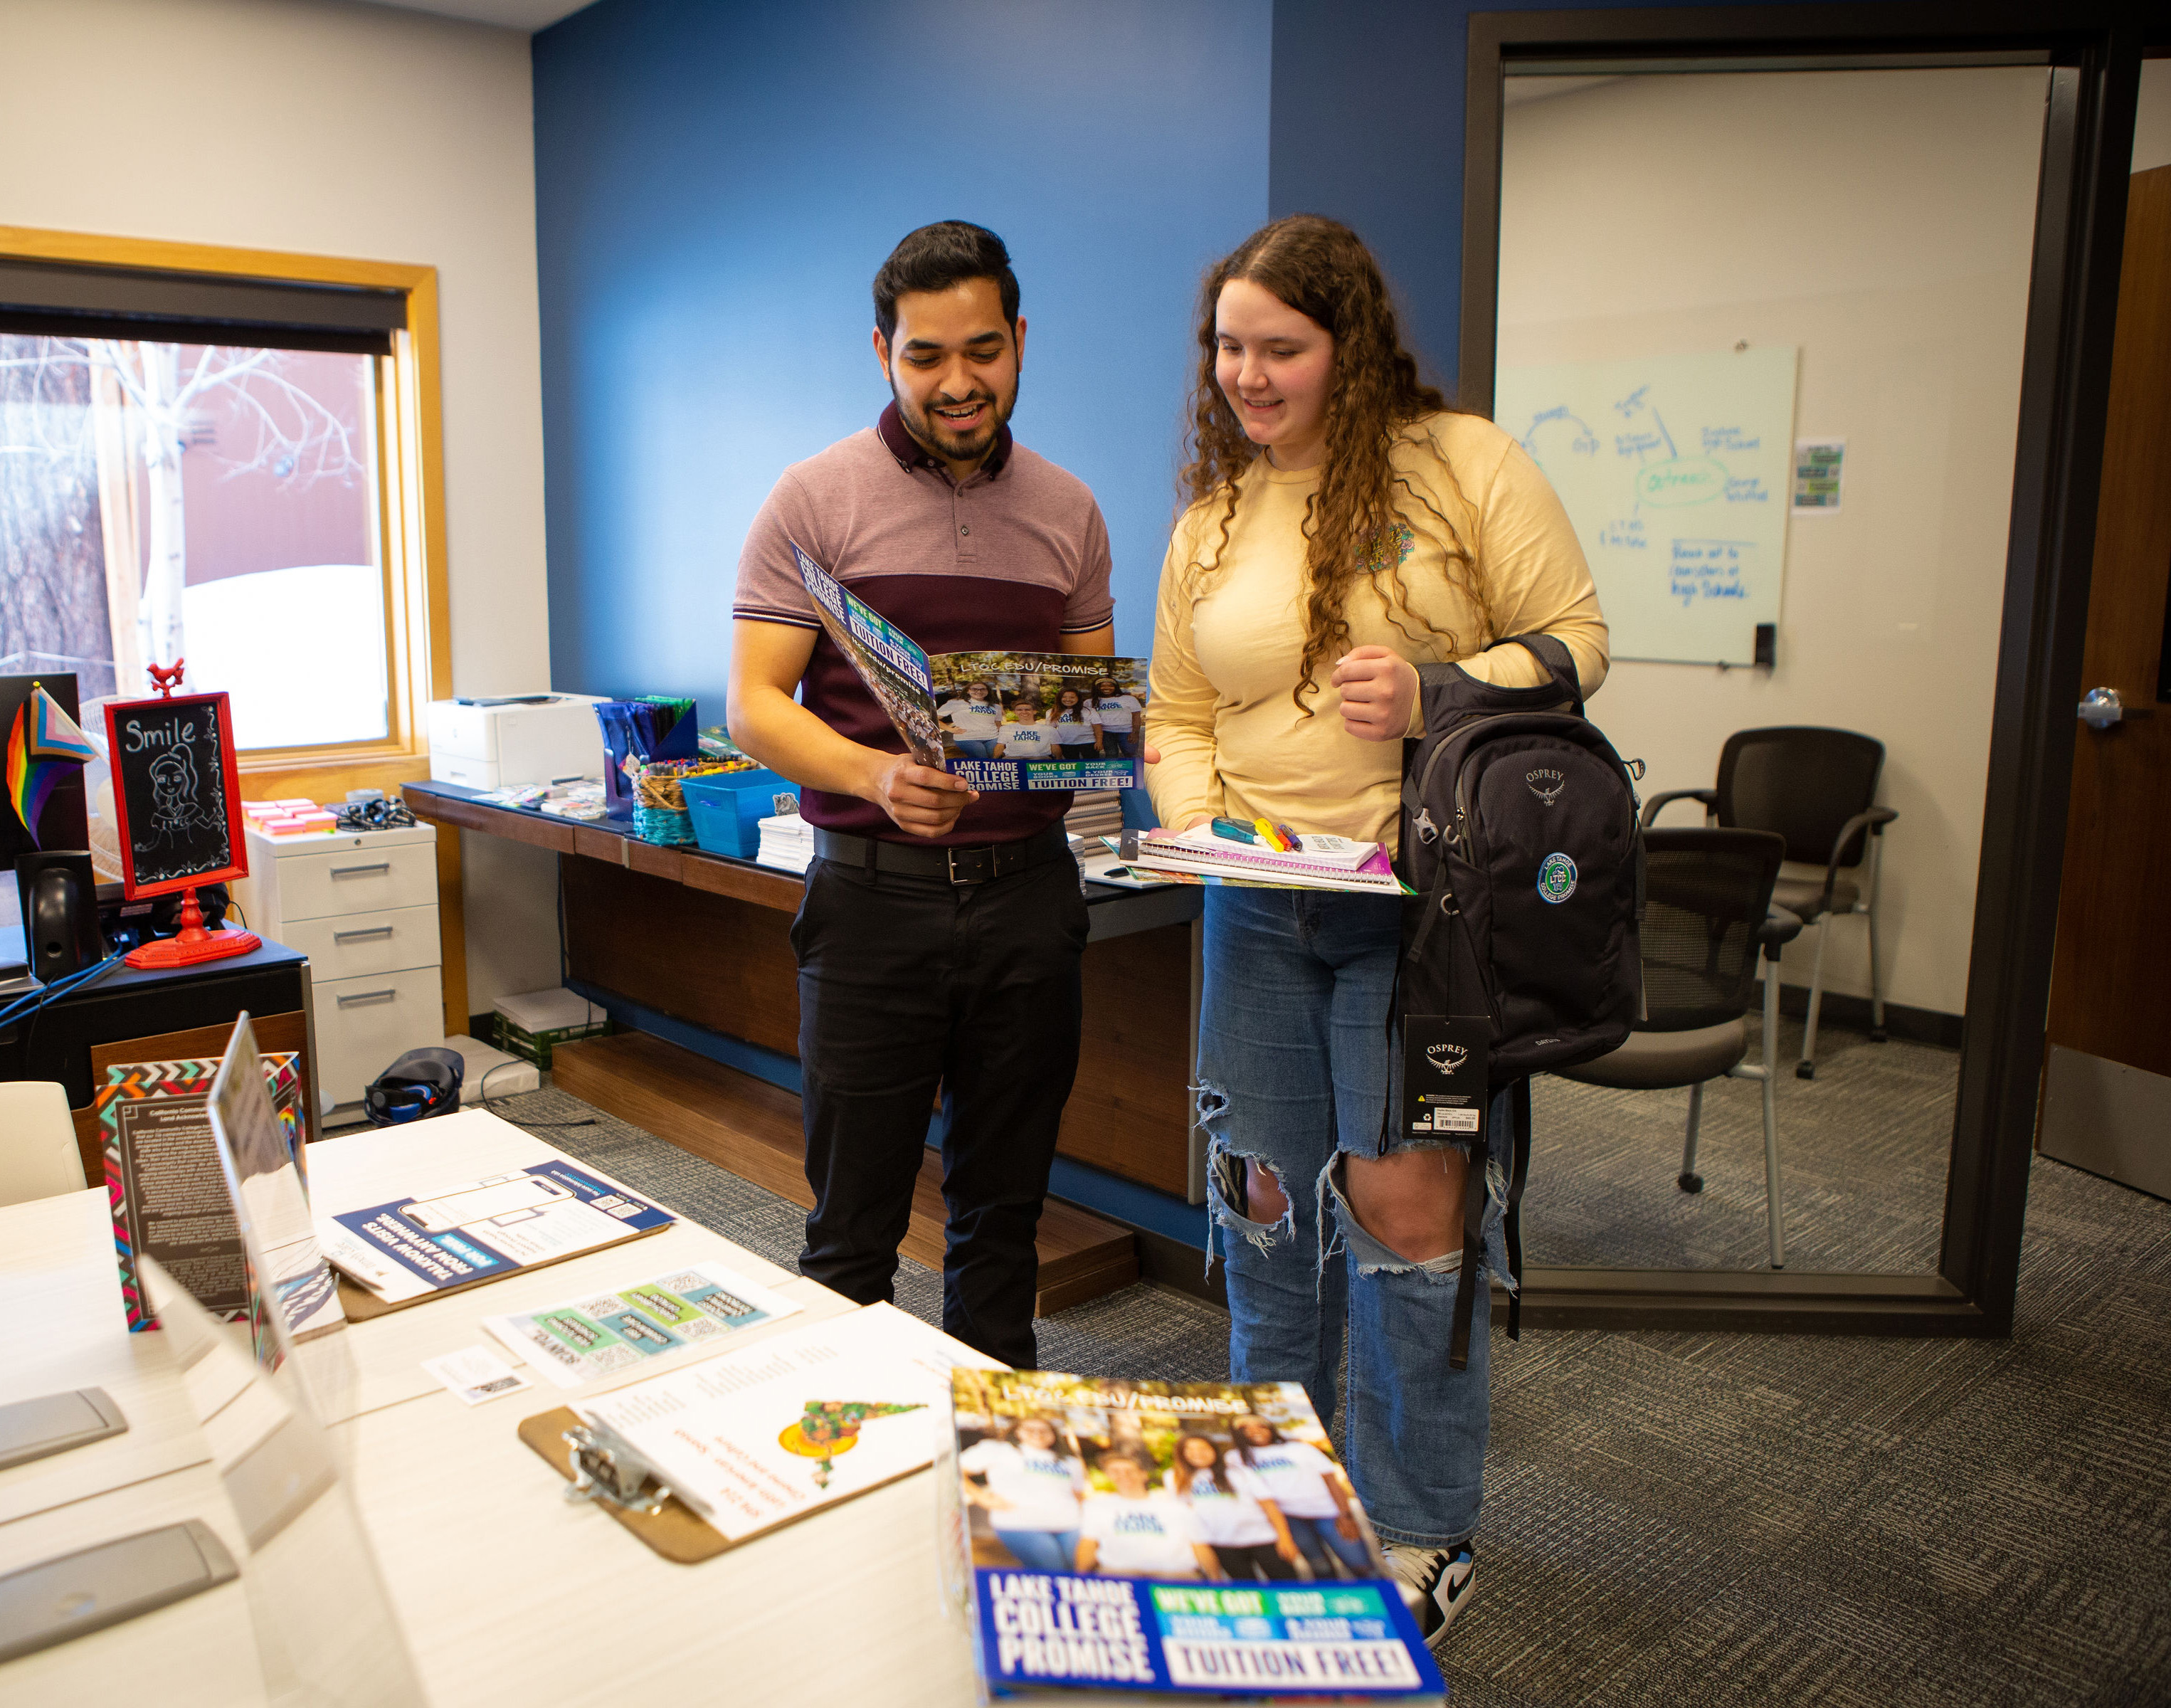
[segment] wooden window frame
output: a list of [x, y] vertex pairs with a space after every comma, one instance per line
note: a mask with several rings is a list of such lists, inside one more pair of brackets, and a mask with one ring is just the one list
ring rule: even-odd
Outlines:
[[[244, 793], [255, 799], [299, 797], [339, 802], [351, 789], [378, 787], [389, 794], [428, 769], [427, 705], [453, 695], [443, 470], [437, 273], [432, 266], [0, 225], [0, 256], [156, 271], [399, 290], [406, 297], [406, 330], [392, 333], [392, 355], [374, 358], [378, 508], [377, 532], [386, 595], [388, 736], [381, 740], [251, 752], [240, 757]], [[445, 1027], [448, 1035], [469, 1029], [459, 837], [441, 833], [437, 847]]]
[[392, 354], [373, 359], [378, 508], [375, 527], [386, 600], [388, 733], [382, 739], [246, 752], [239, 764], [245, 792], [257, 798], [296, 796], [337, 800], [357, 787], [394, 788], [427, 764], [427, 706], [452, 694], [442, 467], [437, 271], [430, 266], [0, 226], [0, 256], [236, 278], [397, 289], [406, 298], [407, 330], [392, 333]]

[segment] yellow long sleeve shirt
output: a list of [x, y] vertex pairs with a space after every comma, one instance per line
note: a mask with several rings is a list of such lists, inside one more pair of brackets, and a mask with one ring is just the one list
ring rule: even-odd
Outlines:
[[[1320, 665], [1308, 718], [1292, 700], [1304, 647], [1306, 542], [1301, 527], [1321, 470], [1280, 471], [1261, 456], [1241, 477], [1225, 546], [1218, 543], [1223, 500], [1196, 504], [1177, 521], [1162, 570], [1146, 724], [1161, 760], [1147, 771], [1150, 791], [1162, 822], [1175, 826], [1203, 812], [1395, 844], [1402, 745], [1361, 740], [1344, 730], [1330, 658]], [[1395, 612], [1370, 578], [1352, 585], [1344, 607], [1354, 646], [1381, 645], [1414, 663], [1460, 661], [1476, 676], [1506, 686], [1536, 685], [1546, 678], [1524, 648], [1482, 649], [1504, 636], [1549, 631], [1568, 645], [1586, 696], [1605, 679], [1608, 635], [1587, 563], [1562, 505], [1538, 468], [1509, 433], [1479, 416], [1442, 412], [1412, 425], [1391, 453], [1396, 470], [1452, 522], [1487, 597], [1491, 624], [1449, 577], [1437, 520], [1404, 494], [1400, 507], [1415, 518], [1400, 569], [1411, 615]], [[1447, 465], [1421, 442], [1429, 435]]]

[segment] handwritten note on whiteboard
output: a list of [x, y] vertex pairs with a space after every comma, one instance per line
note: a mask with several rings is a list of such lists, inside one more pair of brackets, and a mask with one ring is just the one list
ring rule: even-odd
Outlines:
[[1756, 626], [1779, 620], [1792, 454], [1797, 349], [1776, 347], [1504, 370], [1496, 381], [1495, 421], [1519, 438], [1562, 497], [1597, 582], [1616, 658], [1740, 664], [1753, 663]]

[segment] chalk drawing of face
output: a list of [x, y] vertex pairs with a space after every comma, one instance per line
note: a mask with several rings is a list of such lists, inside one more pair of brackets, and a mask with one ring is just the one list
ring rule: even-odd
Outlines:
[[150, 770], [153, 807], [152, 832], [154, 843], [180, 841], [199, 821], [198, 780], [190, 755], [185, 749], [166, 752], [153, 761]]

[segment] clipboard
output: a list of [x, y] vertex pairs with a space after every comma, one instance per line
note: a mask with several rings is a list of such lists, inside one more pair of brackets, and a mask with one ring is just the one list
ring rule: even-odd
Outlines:
[[673, 1219], [652, 1228], [630, 1230], [624, 1238], [555, 1256], [537, 1262], [526, 1262], [503, 1274], [484, 1276], [410, 1298], [394, 1301], [384, 1301], [357, 1282], [331, 1260], [342, 1308], [350, 1321], [365, 1321], [536, 1271], [555, 1265], [606, 1251], [617, 1250], [630, 1243], [664, 1233], [684, 1219], [670, 1211]]
[[[645, 1512], [604, 1500], [592, 1501], [664, 1559], [683, 1565], [698, 1564], [736, 1546], [674, 1495], [666, 1495], [653, 1512]], [[582, 1421], [571, 1407], [561, 1407], [524, 1419], [517, 1427], [518, 1438], [571, 1485], [576, 1480], [571, 1444], [566, 1439], [566, 1431], [582, 1426]]]

